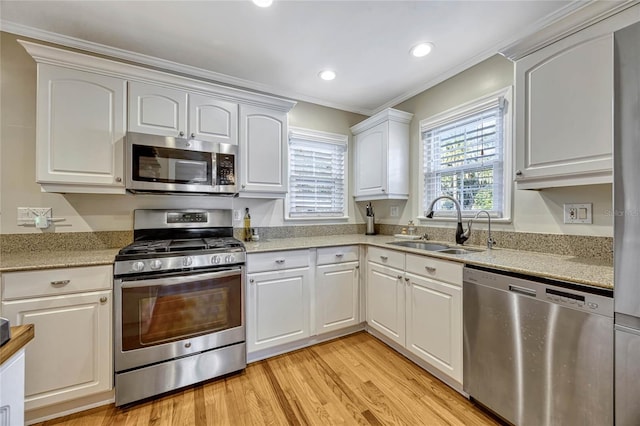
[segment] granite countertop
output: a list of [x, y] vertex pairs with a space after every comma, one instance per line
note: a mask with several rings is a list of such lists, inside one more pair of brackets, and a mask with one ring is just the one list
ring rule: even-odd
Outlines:
[[[495, 248], [487, 251], [486, 247], [472, 246], [468, 247], [484, 249], [483, 251], [458, 255], [446, 254], [390, 245], [386, 243], [396, 240], [393, 236], [383, 235], [370, 236], [362, 235], [333, 235], [331, 236], [279, 239], [245, 243], [248, 253], [307, 248], [312, 247], [322, 247], [355, 244], [365, 244], [404, 252], [430, 256], [472, 265], [481, 266], [541, 277], [605, 288], [613, 289], [613, 266], [611, 262], [590, 258], [580, 258], [573, 256], [565, 256], [535, 252]], [[429, 240], [429, 242], [446, 244], [450, 246], [456, 246], [451, 241], [435, 241]]]
[[[498, 248], [458, 255], [446, 254], [390, 245], [386, 243], [396, 240], [393, 236], [387, 235], [369, 236], [358, 234], [313, 237], [273, 239], [245, 243], [247, 252], [251, 253], [357, 244], [370, 245], [404, 252], [430, 256], [467, 264], [481, 266], [530, 275], [594, 286], [613, 289], [613, 265], [609, 262], [592, 258], [583, 258]], [[26, 252], [3, 254], [0, 260], [0, 272], [5, 272], [112, 264], [119, 249], [46, 252]], [[434, 241], [428, 241], [455, 246], [451, 241]], [[470, 246], [476, 248], [486, 248]]]
[[27, 325], [14, 326], [10, 327], [11, 332], [11, 336], [10, 340], [0, 347], [0, 365], [1, 365], [33, 339], [35, 335], [33, 324], [25, 324]]

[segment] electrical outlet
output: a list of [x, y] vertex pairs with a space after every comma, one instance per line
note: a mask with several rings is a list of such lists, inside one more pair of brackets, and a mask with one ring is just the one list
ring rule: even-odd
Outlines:
[[233, 219], [234, 221], [238, 221], [242, 220], [242, 214], [241, 210], [237, 209], [234, 209], [233, 212]]
[[399, 207], [397, 206], [391, 206], [390, 209], [390, 217], [398, 217], [399, 215]]
[[[45, 223], [48, 225], [52, 218], [52, 208], [45, 208], [23, 207], [18, 207], [17, 212], [17, 221], [18, 225], [25, 225], [36, 224], [36, 219], [40, 217], [45, 219], [38, 219], [42, 225]], [[43, 225], [39, 226], [43, 228]]]
[[592, 203], [582, 203], [580, 204], [564, 204], [564, 223], [571, 224], [592, 224]]

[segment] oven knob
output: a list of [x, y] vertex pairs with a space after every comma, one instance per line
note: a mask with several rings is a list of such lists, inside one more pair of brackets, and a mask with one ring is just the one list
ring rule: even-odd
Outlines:
[[160, 269], [162, 266], [162, 262], [159, 260], [153, 260], [150, 264], [151, 269], [156, 270]]
[[191, 266], [193, 262], [193, 258], [189, 256], [183, 258], [183, 266]]
[[133, 271], [138, 272], [144, 271], [145, 265], [142, 261], [136, 261], [138, 262], [134, 262], [132, 266]]
[[225, 259], [225, 263], [234, 263], [235, 261], [236, 260], [234, 255], [227, 255]]
[[214, 264], [220, 264], [222, 259], [221, 258], [219, 255], [216, 255], [211, 257], [211, 263]]

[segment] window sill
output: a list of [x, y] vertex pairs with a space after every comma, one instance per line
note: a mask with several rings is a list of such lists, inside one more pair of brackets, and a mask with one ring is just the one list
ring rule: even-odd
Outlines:
[[[457, 222], [457, 217], [454, 216], [450, 217], [441, 216], [432, 218], [428, 218], [424, 216], [418, 216], [417, 218], [422, 226], [427, 226], [431, 223], [435, 223], [444, 222], [446, 223]], [[497, 218], [491, 217], [491, 224], [510, 224], [513, 222], [511, 217], [503, 218]], [[464, 216], [463, 214], [462, 221], [464, 222], [472, 219], [476, 223], [483, 223], [488, 221], [485, 215], [474, 219], [474, 216]]]
[[333, 217], [325, 217], [319, 216], [321, 217], [303, 217], [299, 218], [295, 217], [285, 217], [284, 220], [286, 222], [326, 222], [330, 221], [341, 222], [345, 222], [349, 220], [349, 216]]

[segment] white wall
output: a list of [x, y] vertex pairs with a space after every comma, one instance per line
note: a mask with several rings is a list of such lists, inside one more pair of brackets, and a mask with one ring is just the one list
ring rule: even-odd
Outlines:
[[[411, 126], [411, 162], [410, 166], [411, 186], [410, 193], [415, 195], [406, 203], [388, 201], [375, 203], [377, 217], [380, 222], [392, 224], [405, 224], [411, 219], [415, 220], [419, 210], [417, 193], [419, 188], [420, 170], [419, 145], [421, 141], [419, 129], [420, 120], [496, 91], [513, 84], [514, 64], [501, 56], [497, 55], [437, 85], [394, 107], [414, 114]], [[612, 185], [593, 185], [589, 186], [560, 188], [535, 191], [514, 190], [513, 197], [512, 223], [495, 225], [497, 229], [525, 232], [552, 233], [598, 236], [613, 236], [613, 219], [607, 212], [612, 209]], [[593, 225], [563, 224], [563, 203], [593, 203]], [[388, 217], [391, 205], [399, 205], [402, 214], [399, 219]], [[452, 224], [432, 219], [421, 224], [432, 226], [453, 226]], [[473, 224], [479, 228], [485, 226]]]
[[[2, 113], [0, 117], [0, 233], [41, 233], [39, 229], [17, 225], [17, 207], [53, 207], [53, 216], [66, 219], [52, 226], [43, 232], [82, 232], [132, 229], [132, 211], [137, 208], [222, 208], [251, 209], [253, 226], [278, 226], [284, 224], [283, 200], [254, 200], [207, 196], [114, 195], [66, 194], [43, 193], [35, 181], [36, 63], [17, 42], [14, 35], [0, 32], [0, 106]], [[290, 125], [350, 135], [349, 127], [367, 117], [307, 103], [300, 103], [290, 112]], [[349, 222], [355, 223], [358, 217], [352, 214]], [[349, 209], [354, 212], [354, 206], [352, 201]]]

